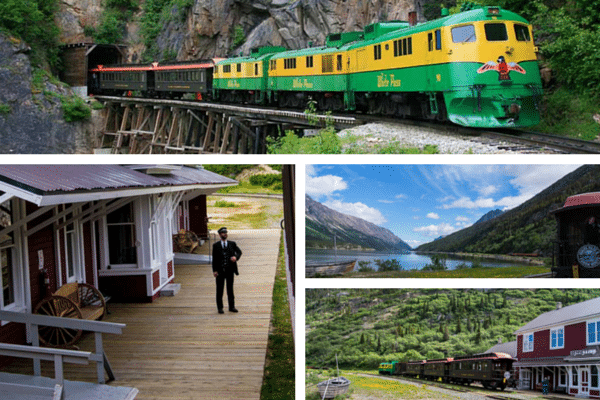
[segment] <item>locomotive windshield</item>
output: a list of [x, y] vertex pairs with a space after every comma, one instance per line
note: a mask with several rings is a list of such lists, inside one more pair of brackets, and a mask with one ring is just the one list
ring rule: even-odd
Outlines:
[[452, 39], [454, 43], [458, 43], [475, 42], [476, 40], [475, 30], [473, 25], [465, 25], [456, 27], [451, 30]]
[[516, 24], [514, 25], [515, 35], [518, 41], [531, 41], [528, 27], [524, 25]]
[[489, 23], [484, 25], [486, 37], [487, 41], [504, 41], [508, 40], [507, 32], [506, 27], [504, 23]]

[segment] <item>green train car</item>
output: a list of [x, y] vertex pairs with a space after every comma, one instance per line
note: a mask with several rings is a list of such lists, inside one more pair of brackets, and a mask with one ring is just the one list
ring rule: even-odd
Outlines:
[[220, 61], [215, 64], [213, 72], [213, 99], [220, 101], [232, 103], [265, 104], [269, 102], [267, 85], [269, 62], [273, 55], [279, 52], [285, 51], [285, 48], [272, 46], [252, 49], [250, 56], [225, 59]]
[[379, 374], [382, 375], [398, 375], [404, 372], [401, 367], [406, 365], [406, 363], [402, 363], [398, 361], [390, 361], [388, 362], [384, 362], [380, 363], [379, 368]]

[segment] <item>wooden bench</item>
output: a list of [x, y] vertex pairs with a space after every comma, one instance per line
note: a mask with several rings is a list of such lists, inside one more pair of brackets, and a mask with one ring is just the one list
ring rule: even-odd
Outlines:
[[[58, 317], [83, 319], [88, 320], [101, 320], [106, 314], [106, 302], [104, 297], [94, 286], [84, 283], [79, 283], [75, 282], [64, 285], [60, 288], [52, 295], [41, 301], [34, 309], [33, 313], [36, 314]], [[41, 342], [46, 345], [56, 347], [62, 347], [73, 346], [80, 338], [82, 334], [82, 330], [77, 330], [54, 327], [40, 327], [39, 334]]]

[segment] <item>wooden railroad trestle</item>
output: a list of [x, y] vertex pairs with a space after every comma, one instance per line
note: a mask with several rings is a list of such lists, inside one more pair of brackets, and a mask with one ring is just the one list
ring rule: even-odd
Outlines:
[[105, 126], [99, 141], [99, 148], [110, 149], [112, 154], [170, 154], [179, 153], [262, 154], [266, 153], [266, 134], [279, 131], [276, 124], [265, 119], [254, 119], [233, 115], [229, 113], [188, 108], [184, 106], [175, 106], [125, 102], [107, 102], [105, 109]]

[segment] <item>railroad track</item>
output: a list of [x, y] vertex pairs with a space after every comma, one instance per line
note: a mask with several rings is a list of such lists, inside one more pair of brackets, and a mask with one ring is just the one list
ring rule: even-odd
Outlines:
[[414, 120], [364, 114], [353, 114], [347, 113], [326, 115], [322, 114], [310, 115], [304, 112], [293, 109], [279, 109], [275, 107], [269, 107], [253, 105], [238, 105], [180, 100], [155, 99], [124, 97], [96, 96], [98, 100], [117, 103], [134, 103], [158, 106], [185, 107], [200, 109], [207, 111], [224, 112], [236, 115], [286, 122], [294, 122], [307, 126], [316, 125], [324, 126], [329, 122], [339, 129], [347, 128], [373, 122], [383, 122], [428, 128], [447, 134], [458, 134], [488, 140], [487, 144], [506, 150], [518, 151], [522, 153], [594, 154], [600, 154], [600, 143], [536, 132], [532, 132], [515, 129], [492, 129], [488, 130], [462, 127], [457, 125], [432, 121]]

